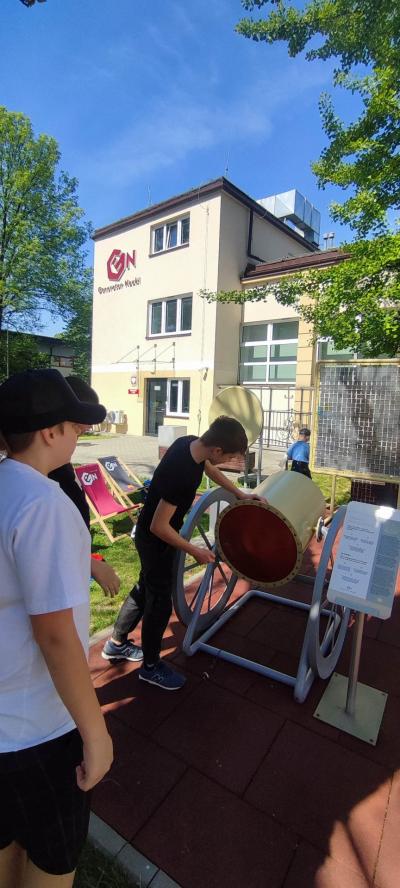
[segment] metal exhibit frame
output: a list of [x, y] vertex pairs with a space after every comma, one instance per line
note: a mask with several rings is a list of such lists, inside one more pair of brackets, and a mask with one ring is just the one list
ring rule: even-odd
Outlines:
[[399, 363], [398, 359], [355, 359], [351, 360], [340, 360], [334, 361], [328, 360], [318, 361], [316, 365], [316, 381], [312, 425], [313, 431], [310, 458], [310, 465], [311, 469], [314, 474], [326, 474], [332, 476], [330, 511], [333, 514], [335, 503], [337, 477], [353, 478], [357, 480], [388, 482], [398, 484], [398, 492], [397, 507], [400, 508], [400, 476], [369, 472], [361, 472], [345, 470], [334, 468], [315, 466], [314, 462], [317, 444], [318, 430], [318, 413], [319, 397], [321, 388], [320, 381], [320, 368], [328, 366], [395, 366], [399, 367]]
[[[214, 488], [203, 495], [192, 508], [181, 530], [181, 535], [188, 540], [193, 539], [193, 532], [197, 531], [205, 545], [216, 554], [215, 562], [207, 565], [190, 603], [186, 599], [186, 574], [194, 564], [187, 565], [185, 552], [181, 552], [176, 561], [174, 591], [174, 604], [177, 615], [187, 628], [183, 643], [183, 652], [190, 657], [200, 650], [290, 686], [294, 688], [294, 697], [299, 702], [304, 702], [316, 676], [327, 678], [333, 673], [343, 646], [351, 610], [328, 602], [325, 596], [327, 570], [332, 557], [332, 552], [336, 537], [344, 521], [346, 507], [341, 507], [334, 516], [329, 528], [319, 526], [317, 539], [325, 538], [317, 573], [315, 578], [311, 603], [288, 599], [272, 593], [255, 588], [249, 590], [229, 607], [228, 602], [239, 577], [233, 573], [228, 577], [215, 549], [213, 528], [206, 532], [201, 523], [203, 516], [211, 506], [216, 506], [218, 516], [221, 505], [233, 503], [235, 496], [220, 488]], [[281, 605], [298, 609], [309, 613], [297, 674], [293, 676], [237, 655], [208, 643], [210, 638], [254, 596]], [[223, 577], [225, 587], [216, 602], [212, 598], [213, 581], [216, 571]], [[327, 617], [327, 625], [322, 633], [320, 628], [321, 617]], [[298, 579], [309, 584], [312, 578], [299, 575]]]

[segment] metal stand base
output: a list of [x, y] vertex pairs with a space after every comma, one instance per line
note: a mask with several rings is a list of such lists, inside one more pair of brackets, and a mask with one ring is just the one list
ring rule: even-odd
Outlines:
[[349, 680], [346, 676], [334, 673], [326, 689], [314, 714], [315, 717], [370, 744], [375, 746], [380, 728], [388, 695], [383, 692], [358, 682], [356, 688], [356, 705], [354, 714], [346, 712], [346, 702]]
[[[257, 597], [277, 604], [301, 610], [309, 614], [313, 606], [297, 600], [287, 599], [269, 592], [256, 589], [250, 589], [218, 618], [210, 627], [194, 640], [196, 625], [202, 604], [203, 598], [199, 595], [191, 622], [189, 623], [182, 647], [185, 654], [191, 656], [199, 650], [217, 657], [233, 664], [244, 667], [264, 676], [293, 687], [295, 699], [299, 702], [304, 702], [310, 690], [316, 674], [309, 663], [307, 636], [304, 641], [296, 676], [286, 674], [267, 666], [232, 653], [221, 648], [209, 644], [208, 640], [252, 598]], [[332, 623], [321, 646], [322, 653], [326, 653], [329, 649], [338, 617]], [[330, 612], [322, 608], [321, 613], [329, 618]]]

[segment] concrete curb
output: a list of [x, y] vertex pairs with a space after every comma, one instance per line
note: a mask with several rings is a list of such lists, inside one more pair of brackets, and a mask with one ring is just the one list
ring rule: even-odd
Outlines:
[[91, 844], [98, 848], [131, 877], [134, 883], [139, 888], [182, 888], [177, 883], [140, 853], [128, 842], [100, 818], [92, 812], [90, 818], [88, 838]]
[[[112, 634], [114, 624], [110, 624], [109, 626], [97, 632], [90, 636], [89, 641], [89, 648], [90, 648], [100, 641], [105, 639]], [[107, 665], [107, 661], [105, 661], [105, 668]]]

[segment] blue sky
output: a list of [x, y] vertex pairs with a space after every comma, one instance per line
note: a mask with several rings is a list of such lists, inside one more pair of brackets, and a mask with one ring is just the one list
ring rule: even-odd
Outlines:
[[[0, 0], [0, 104], [30, 116], [36, 133], [45, 132], [57, 138], [62, 155], [62, 168], [79, 179], [79, 201], [95, 228], [223, 174], [256, 199], [296, 187], [316, 204], [322, 215], [321, 232], [336, 231], [335, 245], [349, 237], [349, 232], [329, 220], [328, 202], [339, 195], [331, 189], [319, 192], [309, 162], [318, 157], [326, 142], [319, 118], [318, 97], [323, 90], [331, 91], [332, 64], [289, 58], [284, 45], [270, 46], [254, 43], [233, 32], [235, 23], [245, 14], [239, 0], [100, 0], [48, 0], [27, 10], [19, 0]], [[351, 99], [344, 93], [337, 93], [337, 110], [346, 119], [353, 114]]]

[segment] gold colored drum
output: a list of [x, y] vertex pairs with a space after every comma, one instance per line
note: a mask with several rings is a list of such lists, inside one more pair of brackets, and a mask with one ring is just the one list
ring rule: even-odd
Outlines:
[[245, 430], [248, 440], [249, 447], [258, 439], [263, 427], [263, 410], [262, 405], [258, 397], [250, 390], [242, 386], [228, 386], [219, 393], [214, 399], [209, 410], [209, 421], [210, 425], [218, 416], [223, 415], [236, 419], [241, 423]]
[[254, 490], [255, 494], [266, 498], [267, 503], [253, 500], [240, 501], [226, 508], [221, 514], [216, 526], [216, 542], [222, 560], [227, 563], [237, 575], [264, 589], [272, 588], [288, 582], [299, 570], [304, 552], [312, 538], [318, 519], [325, 514], [325, 500], [318, 486], [307, 477], [293, 471], [280, 471], [267, 478]]

